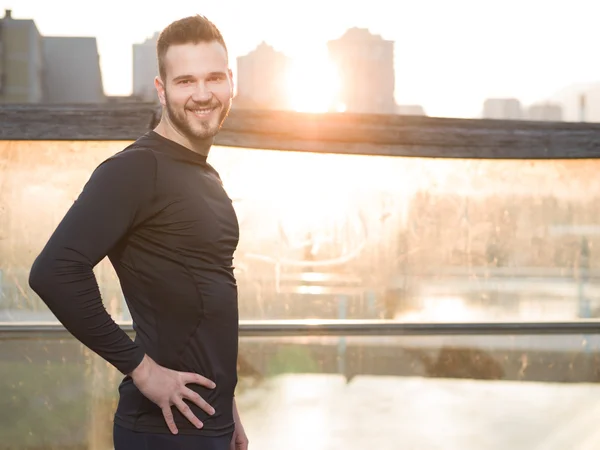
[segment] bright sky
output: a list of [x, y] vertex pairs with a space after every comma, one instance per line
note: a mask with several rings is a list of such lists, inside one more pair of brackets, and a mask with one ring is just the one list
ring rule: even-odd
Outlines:
[[[322, 60], [326, 52], [326, 41], [340, 37], [351, 26], [365, 27], [387, 39], [395, 41], [396, 97], [399, 104], [421, 104], [430, 116], [478, 117], [485, 98], [499, 96], [518, 97], [525, 105], [541, 100], [574, 83], [600, 81], [600, 59], [598, 55], [600, 40], [600, 0], [243, 0], [213, 1], [174, 0], [162, 1], [105, 0], [94, 2], [75, 0], [0, 0], [0, 11], [10, 7], [14, 18], [33, 18], [43, 35], [95, 36], [98, 40], [105, 91], [108, 95], [122, 95], [131, 93], [132, 77], [132, 44], [142, 42], [171, 21], [195, 13], [204, 14], [221, 28], [229, 47], [234, 71], [236, 57], [252, 50], [263, 40], [292, 57], [303, 61]], [[319, 82], [318, 69], [306, 65], [306, 72]]]

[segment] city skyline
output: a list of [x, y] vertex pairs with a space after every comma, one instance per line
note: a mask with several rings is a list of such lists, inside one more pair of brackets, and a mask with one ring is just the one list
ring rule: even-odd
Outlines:
[[520, 3], [515, 0], [504, 2], [502, 7], [494, 9], [473, 0], [460, 0], [448, 5], [441, 1], [424, 1], [416, 5], [402, 1], [395, 11], [383, 0], [364, 2], [309, 1], [283, 5], [267, 0], [231, 3], [226, 6], [214, 3], [203, 5], [200, 11], [187, 2], [172, 0], [167, 8], [156, 5], [142, 10], [139, 5], [118, 3], [110, 0], [97, 7], [64, 0], [48, 3], [37, 0], [0, 1], [0, 9], [12, 9], [14, 18], [32, 18], [42, 34], [50, 36], [88, 36], [97, 38], [105, 93], [109, 95], [128, 95], [132, 90], [132, 46], [145, 40], [174, 19], [199, 12], [213, 20], [222, 30], [230, 50], [230, 58], [234, 72], [236, 58], [251, 52], [262, 40], [289, 56], [313, 79], [318, 80], [318, 66], [327, 60], [326, 41], [341, 37], [348, 28], [360, 27], [395, 42], [396, 102], [400, 104], [419, 104], [430, 116], [479, 117], [485, 98], [517, 97], [524, 105], [542, 102], [567, 87], [579, 83], [588, 83], [600, 80], [600, 62], [593, 57], [599, 32], [594, 29], [594, 6], [591, 0], [576, 0], [560, 5], [551, 5], [535, 0]]

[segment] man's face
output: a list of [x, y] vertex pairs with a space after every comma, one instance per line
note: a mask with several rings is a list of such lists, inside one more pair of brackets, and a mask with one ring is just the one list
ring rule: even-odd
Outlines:
[[175, 45], [169, 47], [164, 58], [164, 62], [166, 73], [166, 80], [157, 80], [157, 87], [160, 100], [168, 115], [170, 122], [182, 135], [193, 141], [211, 138], [217, 134], [231, 107], [233, 88], [232, 74], [228, 66], [227, 54], [223, 46], [216, 41], [193, 44]]

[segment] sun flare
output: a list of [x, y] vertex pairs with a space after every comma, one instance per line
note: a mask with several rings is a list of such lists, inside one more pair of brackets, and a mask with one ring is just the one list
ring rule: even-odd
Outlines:
[[313, 54], [305, 56], [294, 58], [292, 62], [288, 78], [287, 89], [292, 109], [299, 112], [321, 113], [335, 111], [343, 111], [344, 107], [339, 101], [340, 79], [335, 66], [326, 55], [318, 55]]

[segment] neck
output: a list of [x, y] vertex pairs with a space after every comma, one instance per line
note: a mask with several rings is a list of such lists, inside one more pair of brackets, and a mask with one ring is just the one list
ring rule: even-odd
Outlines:
[[204, 139], [191, 139], [183, 134], [170, 123], [167, 118], [163, 116], [161, 120], [154, 130], [158, 134], [183, 146], [194, 152], [207, 157], [213, 143], [213, 139], [212, 137]]

